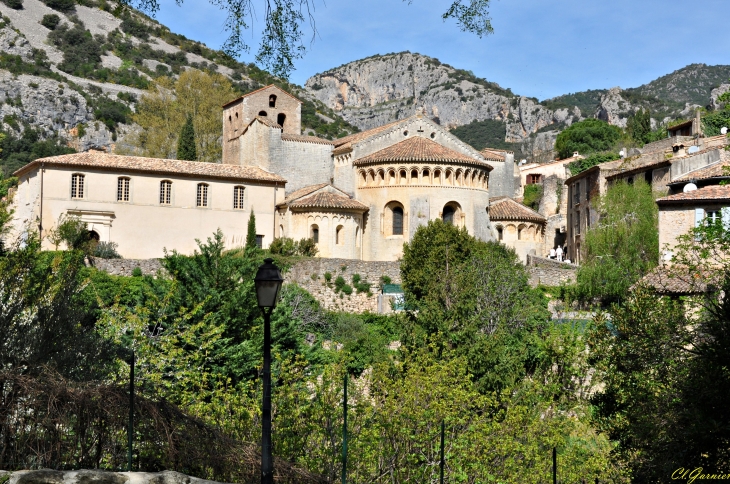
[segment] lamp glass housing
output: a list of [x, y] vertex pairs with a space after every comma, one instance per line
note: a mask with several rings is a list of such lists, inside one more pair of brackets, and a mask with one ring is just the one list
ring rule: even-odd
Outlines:
[[283, 280], [279, 268], [273, 264], [273, 259], [267, 258], [262, 266], [260, 266], [254, 280], [256, 289], [258, 304], [260, 308], [269, 308], [273, 309], [276, 305], [278, 296]]

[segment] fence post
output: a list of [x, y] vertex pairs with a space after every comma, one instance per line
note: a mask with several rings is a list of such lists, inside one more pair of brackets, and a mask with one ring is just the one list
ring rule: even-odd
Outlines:
[[129, 395], [129, 416], [128, 439], [128, 472], [132, 471], [133, 448], [134, 408], [134, 378], [135, 356], [134, 349], [132, 352], [130, 368]]
[[342, 484], [346, 484], [347, 466], [347, 448], [348, 440], [347, 425], [348, 403], [347, 387], [348, 385], [348, 374], [345, 370], [344, 381], [343, 410], [343, 435], [342, 458]]
[[444, 454], [445, 438], [445, 422], [443, 419], [441, 423], [440, 444], [440, 484], [444, 484], [444, 470], [445, 458]]

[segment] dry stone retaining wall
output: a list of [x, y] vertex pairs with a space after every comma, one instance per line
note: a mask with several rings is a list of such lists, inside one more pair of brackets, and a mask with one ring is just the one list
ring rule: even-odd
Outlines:
[[89, 257], [89, 265], [113, 275], [126, 276], [131, 276], [135, 268], [139, 267], [143, 275], [156, 275], [160, 270], [164, 270], [159, 259], [105, 259], [94, 257]]
[[[346, 259], [335, 259], [315, 258], [301, 261], [293, 266], [285, 276], [286, 281], [296, 283], [308, 291], [327, 309], [359, 313], [368, 311], [373, 312], [378, 312], [378, 284], [382, 276], [388, 276], [393, 284], [401, 284], [400, 262], [380, 261], [366, 261]], [[371, 296], [364, 293], [358, 293], [354, 288], [351, 296], [341, 293], [337, 294], [334, 290], [334, 282], [338, 276], [342, 276], [348, 285], [353, 286], [352, 278], [354, 274], [359, 274], [362, 282], [367, 281], [371, 286]], [[325, 273], [331, 273], [331, 280], [329, 284], [325, 280]]]
[[539, 285], [552, 286], [559, 286], [564, 283], [569, 284], [576, 282], [577, 266], [571, 264], [563, 263], [550, 259], [529, 255], [527, 257], [527, 268], [529, 275], [529, 282], [531, 286], [535, 287]]

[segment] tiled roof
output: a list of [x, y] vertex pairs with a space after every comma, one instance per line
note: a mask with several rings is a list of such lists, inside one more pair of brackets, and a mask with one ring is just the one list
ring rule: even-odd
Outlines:
[[15, 172], [13, 176], [18, 176], [41, 164], [56, 166], [64, 166], [81, 169], [86, 168], [134, 172], [151, 172], [165, 174], [217, 178], [285, 183], [285, 179], [275, 174], [267, 172], [257, 167], [233, 165], [229, 164], [199, 162], [128, 156], [114, 155], [101, 152], [90, 152], [62, 155], [38, 159], [26, 165]]
[[684, 267], [672, 266], [658, 266], [651, 271], [631, 288], [636, 289], [641, 284], [653, 289], [660, 294], [685, 295], [703, 293], [708, 291], [708, 286], [718, 285], [719, 279], [717, 274], [709, 273], [692, 273]]
[[455, 151], [429, 139], [418, 136], [412, 136], [400, 142], [378, 151], [355, 161], [355, 166], [369, 163], [382, 162], [410, 162], [465, 163], [476, 164], [490, 168], [493, 168], [485, 162], [464, 154]]
[[222, 106], [224, 108], [244, 98], [259, 92], [267, 89], [273, 87], [297, 101], [297, 102], [302, 103], [302, 101], [297, 98], [284, 90], [273, 84], [265, 86], [243, 95], [233, 100], [228, 102]]
[[346, 151], [352, 147], [352, 145], [371, 136], [375, 135], [402, 123], [407, 120], [400, 120], [357, 133], [356, 133], [334, 140], [335, 147], [338, 149], [334, 150], [339, 152]]
[[301, 188], [289, 194], [285, 199], [280, 205], [285, 205], [292, 201], [312, 193], [329, 185], [329, 183], [323, 183], [321, 184], [313, 185]]
[[283, 133], [281, 137], [282, 140], [292, 141], [313, 143], [318, 144], [322, 144], [333, 145], [334, 143], [333, 141], [320, 138], [319, 137], [303, 135], [291, 134]]
[[692, 191], [675, 194], [660, 198], [655, 201], [658, 203], [676, 203], [698, 201], [714, 201], [712, 200], [725, 201], [730, 200], [730, 185], [710, 185]]
[[724, 169], [726, 167], [730, 167], [730, 160], [713, 164], [688, 173], [674, 180], [672, 184], [692, 181], [697, 180], [701, 180], [718, 177], [726, 177], [730, 176]]
[[293, 202], [288, 206], [291, 208], [316, 208], [339, 209], [345, 209], [362, 211], [366, 211], [370, 208], [358, 201], [345, 196], [323, 191], [315, 194], [306, 198], [300, 199]]
[[494, 161], [505, 161], [505, 152], [501, 152], [497, 150], [490, 148], [486, 148], [480, 151], [480, 152], [486, 159]]
[[496, 221], [507, 221], [511, 220], [545, 222], [546, 218], [537, 212], [523, 205], [508, 197], [495, 197], [490, 199], [489, 215], [491, 220]]

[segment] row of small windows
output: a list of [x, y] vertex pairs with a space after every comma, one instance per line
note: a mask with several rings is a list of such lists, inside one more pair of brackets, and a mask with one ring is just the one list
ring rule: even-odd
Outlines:
[[[403, 206], [398, 202], [394, 201], [389, 203], [385, 206], [384, 219], [385, 224], [383, 228], [385, 235], [404, 235], [405, 227], [405, 214]], [[455, 225], [460, 225], [462, 218], [461, 208], [459, 204], [455, 202], [450, 202], [443, 207], [441, 214], [441, 218], [445, 223]]]
[[[81, 174], [73, 174], [71, 182], [71, 198], [76, 199], [83, 199], [85, 195], [85, 175]], [[116, 198], [118, 202], [130, 202], [130, 178], [126, 177], [119, 177], [117, 184], [117, 196]], [[172, 182], [168, 180], [160, 181], [159, 200], [160, 205], [171, 205], [172, 197]], [[196, 207], [209, 207], [209, 185], [205, 183], [200, 183], [197, 185], [196, 198]], [[244, 208], [244, 194], [245, 188], [241, 186], [235, 186], [233, 190], [233, 209], [240, 210]]]
[[[344, 245], [344, 225], [338, 225], [335, 230], [335, 245]], [[315, 244], [319, 244], [320, 240], [320, 232], [318, 224], [313, 224], [310, 228], [310, 236], [313, 240]], [[355, 232], [356, 246], [359, 246], [359, 227], [355, 227]]]
[[359, 177], [361, 186], [409, 185], [414, 184], [445, 185], [484, 188], [488, 188], [488, 174], [482, 170], [442, 169], [437, 168], [432, 170], [427, 168], [410, 170], [390, 168], [387, 169], [360, 171]]

